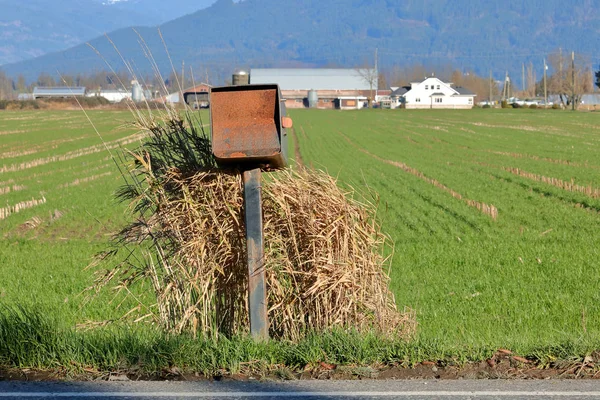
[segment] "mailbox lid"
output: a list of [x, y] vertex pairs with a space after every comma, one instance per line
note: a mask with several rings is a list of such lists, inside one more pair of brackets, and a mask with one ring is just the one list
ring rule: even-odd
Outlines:
[[265, 85], [250, 85], [213, 88], [211, 92], [211, 125], [213, 153], [220, 163], [258, 163], [267, 164], [274, 168], [284, 167], [286, 163], [285, 157], [287, 141], [283, 140], [286, 135], [281, 123], [282, 111], [279, 88], [275, 83]]

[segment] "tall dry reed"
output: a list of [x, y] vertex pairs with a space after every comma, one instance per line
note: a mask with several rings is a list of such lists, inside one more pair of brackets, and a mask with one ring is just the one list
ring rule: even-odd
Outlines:
[[[129, 257], [116, 267], [101, 272], [97, 279], [97, 289], [112, 282], [127, 294], [136, 282], [149, 282], [154, 292], [155, 304], [143, 304], [141, 309], [150, 310], [144, 317], [151, 318], [170, 332], [187, 332], [212, 337], [241, 334], [248, 331], [246, 251], [242, 185], [239, 171], [216, 169], [208, 140], [202, 128], [202, 121], [192, 119], [182, 120], [170, 115], [168, 119], [138, 119], [139, 126], [148, 132], [148, 141], [137, 151], [130, 153], [133, 160], [127, 173], [128, 183], [118, 193], [119, 198], [129, 201], [135, 220], [121, 231], [116, 239], [116, 249], [106, 253], [112, 255], [125, 248], [139, 247], [145, 249], [143, 259]], [[268, 306], [271, 337], [297, 340], [310, 331], [320, 331], [337, 327], [409, 336], [416, 327], [412, 312], [399, 312], [389, 288], [390, 240], [381, 230], [375, 218], [375, 205], [354, 201], [350, 190], [342, 190], [335, 180], [323, 172], [302, 169], [265, 175], [262, 183]]]

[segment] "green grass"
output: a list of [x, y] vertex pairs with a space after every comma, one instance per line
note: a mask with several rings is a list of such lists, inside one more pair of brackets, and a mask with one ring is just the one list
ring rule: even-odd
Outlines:
[[[73, 330], [76, 323], [116, 319], [132, 306], [132, 302], [119, 303], [108, 290], [91, 303], [84, 303], [82, 292], [94, 279], [85, 267], [97, 252], [106, 248], [111, 235], [129, 219], [126, 205], [115, 202], [113, 192], [123, 182], [106, 149], [80, 156], [76, 151], [101, 144], [97, 135], [81, 111], [1, 112], [0, 117], [0, 187], [23, 185], [24, 189], [0, 195], [0, 207], [43, 196], [48, 201], [0, 221], [0, 365], [45, 368], [76, 362], [110, 370], [140, 364], [150, 372], [171, 364], [211, 374], [221, 368], [236, 370], [242, 362], [258, 359], [265, 365], [281, 364], [296, 368], [319, 360], [345, 363], [402, 362], [408, 365], [425, 359], [482, 360], [502, 346], [537, 359], [580, 356], [600, 348], [600, 200], [509, 173], [504, 166], [600, 189], [600, 114], [534, 110], [497, 110], [441, 111], [373, 110], [349, 111], [293, 110], [291, 114], [303, 163], [327, 170], [364, 193], [370, 187], [381, 195], [379, 218], [395, 243], [391, 283], [399, 307], [407, 306], [417, 310], [418, 336], [409, 344], [339, 333], [312, 336], [299, 344], [282, 343], [254, 344], [242, 338], [215, 343], [184, 337], [171, 337], [146, 327], [119, 326], [82, 332]], [[88, 114], [106, 142], [112, 142], [136, 133], [121, 126], [132, 118], [128, 112], [94, 111]], [[463, 200], [396, 166], [400, 162], [462, 195]], [[499, 210], [497, 221], [467, 204], [464, 198], [493, 205]], [[10, 166], [44, 159], [41, 165], [10, 170]], [[26, 228], [24, 224], [36, 217], [42, 220], [38, 227]], [[49, 158], [71, 153], [66, 161]], [[50, 218], [56, 209], [64, 215], [58, 219]], [[291, 139], [290, 153], [297, 156]], [[39, 346], [21, 346], [38, 341]]]
[[[600, 188], [600, 140], [599, 115], [592, 113], [569, 113], [534, 110], [404, 111], [381, 110], [370, 112], [297, 111], [293, 114], [296, 132], [304, 162], [326, 169], [342, 181], [359, 188], [367, 185], [381, 194], [381, 222], [396, 244], [392, 273], [392, 287], [399, 305], [416, 308], [419, 325], [419, 339], [439, 341], [444, 346], [471, 346], [519, 348], [526, 352], [560, 343], [597, 342], [600, 335], [600, 214], [600, 200], [514, 175], [501, 168], [509, 167]], [[470, 199], [495, 205], [500, 213], [497, 221], [420, 178], [380, 159], [404, 163]], [[589, 210], [574, 207], [577, 203], [585, 204]], [[559, 164], [561, 159], [578, 165]]]
[[[30, 168], [26, 167], [16, 171], [0, 172], [0, 187], [23, 185], [24, 189], [0, 195], [0, 207], [44, 196], [47, 203], [20, 212], [0, 221], [0, 235], [4, 238], [0, 242], [0, 303], [6, 305], [20, 305], [65, 311], [61, 314], [71, 325], [89, 320], [113, 319], [122, 314], [123, 309], [117, 310], [117, 304], [111, 302], [112, 294], [105, 294], [92, 304], [83, 306], [83, 290], [92, 283], [91, 272], [84, 270], [96, 253], [105, 249], [111, 234], [123, 224], [126, 218], [126, 206], [115, 202], [113, 192], [123, 181], [107, 150], [102, 149], [94, 153], [75, 157], [62, 161], [54, 161]], [[0, 155], [0, 168], [67, 154], [102, 144], [93, 127], [81, 111], [37, 111], [33, 112], [2, 112], [0, 119]], [[107, 143], [134, 134], [133, 129], [122, 129], [124, 122], [132, 120], [129, 112], [89, 111], [90, 118]], [[35, 217], [40, 218], [42, 223], [34, 229], [24, 229], [23, 224]], [[19, 156], [5, 156], [9, 152], [24, 152], [28, 150], [36, 152]], [[57, 219], [50, 218], [56, 209], [63, 215]], [[79, 180], [92, 177], [91, 181], [74, 184]]]

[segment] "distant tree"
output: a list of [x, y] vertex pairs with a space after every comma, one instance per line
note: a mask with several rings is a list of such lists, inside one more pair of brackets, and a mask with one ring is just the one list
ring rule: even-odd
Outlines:
[[64, 75], [62, 76], [61, 77], [61, 85], [68, 86], [74, 86], [74, 83], [75, 81], [73, 77], [69, 75]]
[[536, 75], [533, 63], [530, 62], [527, 68], [526, 72], [527, 86], [525, 91], [526, 97], [530, 97], [531, 98], [536, 96]]
[[598, 71], [595, 72], [595, 83], [598, 88], [600, 88], [600, 64], [599, 67]]
[[16, 87], [17, 85], [17, 91], [20, 93], [24, 93], [28, 90], [25, 78], [21, 73], [18, 77]]
[[[478, 100], [482, 101], [490, 97], [490, 77], [482, 77], [470, 70], [464, 72], [456, 70], [451, 75], [451, 82], [455, 87], [458, 86], [465, 88], [476, 94]], [[491, 85], [492, 89], [491, 97], [494, 98], [500, 93], [497, 85], [492, 79]]]
[[378, 89], [389, 89], [389, 87], [387, 81], [386, 74], [382, 72], [380, 72], [378, 78]]
[[15, 98], [14, 83], [4, 72], [5, 71], [0, 70], [0, 100], [9, 100]]
[[36, 82], [37, 86], [46, 87], [56, 86], [56, 83], [54, 78], [48, 74], [43, 72], [38, 76], [38, 78]]
[[374, 100], [374, 89], [377, 89], [378, 85], [378, 72], [373, 68], [366, 66], [363, 67], [355, 68], [355, 70], [360, 77], [369, 85], [370, 90], [369, 103], [369, 107], [371, 107]]
[[593, 90], [592, 74], [589, 68], [589, 62], [584, 57], [578, 56], [575, 57], [575, 62], [573, 63], [570, 52], [564, 52], [560, 50], [549, 56], [549, 63], [553, 72], [547, 79], [547, 83], [548, 93], [557, 95], [565, 108], [574, 105], [576, 109], [581, 100], [581, 96], [585, 93]]
[[428, 74], [426, 68], [420, 64], [416, 64], [406, 67], [394, 66], [388, 74], [389, 78], [389, 85], [392, 87], [397, 87], [408, 86], [412, 82], [419, 82], [423, 80]]

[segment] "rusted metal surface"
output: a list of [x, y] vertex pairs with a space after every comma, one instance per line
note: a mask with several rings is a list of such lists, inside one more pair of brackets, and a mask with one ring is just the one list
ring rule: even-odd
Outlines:
[[279, 91], [276, 85], [246, 86], [214, 88], [211, 94], [211, 112], [212, 146], [214, 155], [220, 163], [241, 164], [278, 168], [285, 167], [287, 163], [286, 156], [287, 144], [285, 128], [282, 123], [282, 119], [285, 115], [285, 105], [281, 105], [279, 99]]
[[245, 217], [246, 229], [248, 272], [249, 276], [248, 299], [250, 326], [251, 335], [255, 339], [260, 340], [264, 340], [268, 339], [268, 327], [267, 304], [264, 261], [263, 226], [262, 215], [261, 190], [261, 170], [257, 168], [243, 172]]

